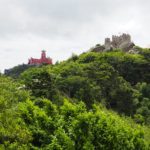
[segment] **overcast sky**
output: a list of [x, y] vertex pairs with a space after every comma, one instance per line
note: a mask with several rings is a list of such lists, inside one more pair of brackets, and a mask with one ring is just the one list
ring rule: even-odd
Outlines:
[[148, 47], [150, 44], [150, 0], [0, 0], [0, 71], [2, 72], [4, 69], [12, 67], [16, 65], [28, 62], [28, 58], [33, 57], [39, 58], [42, 49], [45, 49], [47, 51], [47, 55], [53, 58], [54, 62], [57, 60], [64, 60], [68, 58], [73, 53], [79, 54], [87, 50], [91, 47], [98, 43], [103, 44], [105, 37], [109, 37], [113, 34], [129, 33], [132, 37], [132, 41], [139, 46]]

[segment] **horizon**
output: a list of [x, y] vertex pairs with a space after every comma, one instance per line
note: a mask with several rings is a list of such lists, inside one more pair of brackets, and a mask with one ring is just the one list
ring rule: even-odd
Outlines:
[[1, 51], [0, 60], [0, 72], [4, 72], [4, 69], [8, 69], [23, 63], [27, 63], [29, 58], [32, 57], [39, 58], [42, 49], [46, 50], [48, 56], [52, 58], [53, 62], [65, 60], [70, 57], [72, 53], [79, 54], [86, 51], [97, 44], [103, 44], [106, 37], [110, 37], [110, 39], [112, 35], [117, 35], [123, 33], [129, 33], [133, 42], [137, 45], [143, 47], [149, 47], [150, 43], [149, 37], [150, 33], [149, 29], [150, 21], [149, 22], [150, 15], [148, 14], [149, 10], [150, 1], [146, 0], [144, 2], [141, 0], [113, 0], [115, 1], [107, 0], [81, 0], [83, 1], [77, 0], [55, 0], [57, 1], [47, 0], [42, 1], [38, 0], [0, 0], [0, 22], [1, 20], [0, 29], [0, 53]]

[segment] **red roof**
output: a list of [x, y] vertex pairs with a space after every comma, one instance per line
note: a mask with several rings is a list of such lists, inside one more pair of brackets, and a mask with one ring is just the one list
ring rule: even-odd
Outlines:
[[46, 55], [46, 51], [43, 50], [41, 54], [41, 58], [39, 59], [33, 58], [31, 57], [28, 62], [28, 64], [38, 65], [43, 64], [52, 64], [52, 59], [51, 58], [47, 58]]

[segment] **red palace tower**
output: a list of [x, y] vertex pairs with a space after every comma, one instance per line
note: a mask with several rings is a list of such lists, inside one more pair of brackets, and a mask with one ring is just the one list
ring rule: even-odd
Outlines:
[[32, 57], [28, 60], [28, 64], [33, 65], [47, 64], [52, 64], [52, 59], [48, 57], [46, 57], [46, 51], [44, 50], [42, 50], [41, 57], [40, 59], [32, 58]]

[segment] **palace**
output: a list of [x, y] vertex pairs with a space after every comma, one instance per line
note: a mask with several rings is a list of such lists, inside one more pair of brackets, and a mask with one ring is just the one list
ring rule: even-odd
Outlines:
[[52, 64], [52, 59], [48, 57], [46, 57], [46, 51], [44, 50], [42, 50], [41, 57], [40, 59], [33, 58], [31, 57], [28, 61], [29, 66], [30, 65], [34, 65], [47, 64]]

